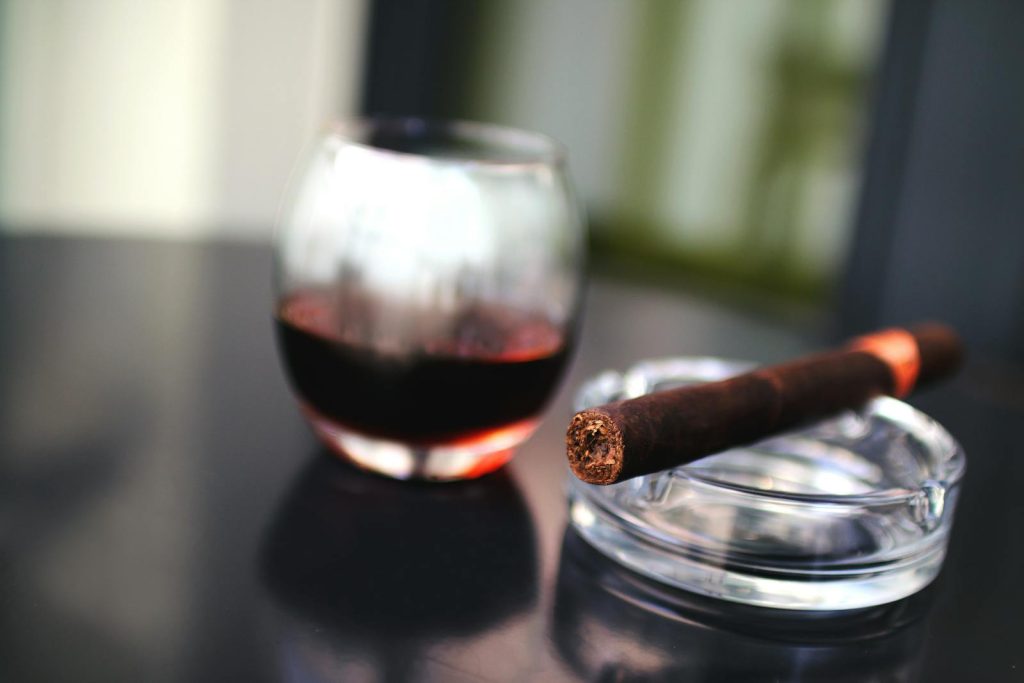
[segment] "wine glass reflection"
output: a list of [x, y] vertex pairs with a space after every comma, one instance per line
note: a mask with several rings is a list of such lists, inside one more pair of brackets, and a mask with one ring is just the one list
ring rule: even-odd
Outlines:
[[[531, 607], [537, 594], [537, 564], [534, 531], [524, 501], [508, 472], [501, 471], [477, 480], [440, 486], [403, 483], [362, 472], [321, 454], [308, 465], [279, 508], [265, 536], [260, 560], [263, 582], [273, 599], [275, 620], [282, 630], [280, 657], [285, 679], [309, 681], [407, 680], [434, 675], [453, 681], [452, 661], [467, 657], [466, 672], [479, 665], [480, 649], [500, 647], [505, 640], [516, 640], [517, 616]], [[504, 662], [513, 670], [517, 663], [514, 656]], [[437, 654], [443, 651], [445, 665]]]

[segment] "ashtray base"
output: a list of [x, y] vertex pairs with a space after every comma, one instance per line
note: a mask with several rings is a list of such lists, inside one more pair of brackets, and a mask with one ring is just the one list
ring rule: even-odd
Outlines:
[[579, 495], [570, 494], [570, 517], [575, 528], [582, 538], [599, 551], [632, 571], [674, 587], [711, 597], [755, 606], [795, 610], [834, 611], [864, 608], [893, 602], [913, 594], [927, 586], [938, 574], [944, 558], [944, 546], [935, 547], [909, 561], [883, 569], [867, 570], [861, 573], [806, 575], [799, 578], [782, 578], [778, 576], [765, 576], [678, 554], [660, 547], [630, 531], [623, 522]]

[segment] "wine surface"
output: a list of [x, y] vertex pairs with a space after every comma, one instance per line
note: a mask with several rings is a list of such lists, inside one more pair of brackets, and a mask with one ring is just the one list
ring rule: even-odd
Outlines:
[[468, 439], [537, 416], [549, 399], [567, 362], [568, 348], [561, 330], [541, 316], [492, 305], [469, 308], [438, 337], [419, 341], [409, 350], [380, 349], [358, 342], [358, 332], [337, 315], [326, 296], [316, 291], [294, 293], [280, 303], [275, 319], [282, 356], [293, 387], [303, 401], [320, 416], [362, 433], [394, 440], [426, 444]]

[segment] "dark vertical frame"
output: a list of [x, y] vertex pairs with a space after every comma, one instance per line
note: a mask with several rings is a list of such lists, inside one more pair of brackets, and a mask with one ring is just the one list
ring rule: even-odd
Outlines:
[[891, 253], [910, 149], [928, 30], [935, 5], [934, 0], [893, 0], [872, 99], [871, 118], [862, 173], [862, 185], [852, 241], [840, 294], [843, 332], [870, 328], [879, 318]]
[[873, 128], [868, 149], [860, 209], [841, 300], [841, 321], [844, 332], [924, 318], [944, 318], [958, 326], [976, 352], [1024, 362], [1024, 86], [1024, 42], [1019, 34], [1024, 23], [1024, 3], [1013, 0], [930, 1], [894, 1], [891, 28], [880, 73]]
[[472, 0], [372, 0], [370, 10], [361, 103], [361, 110], [367, 114], [416, 115], [427, 117], [457, 117], [463, 99], [464, 77], [464, 50], [478, 21], [482, 3]]

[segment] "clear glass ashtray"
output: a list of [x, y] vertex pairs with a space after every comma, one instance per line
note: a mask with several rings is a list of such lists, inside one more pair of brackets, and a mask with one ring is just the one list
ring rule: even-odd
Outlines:
[[[966, 460], [961, 447], [941, 425], [900, 400], [882, 397], [864, 407], [755, 444], [718, 453], [682, 467], [607, 486], [589, 485], [569, 476], [570, 521], [583, 538], [607, 556], [638, 573], [676, 587], [725, 600], [773, 608], [804, 610], [847, 610], [885, 604], [915, 593], [935, 578], [943, 561]], [[751, 369], [753, 364], [713, 358], [674, 358], [641, 362], [623, 373], [608, 371], [586, 382], [577, 395], [576, 410], [686, 384], [720, 380]]]

